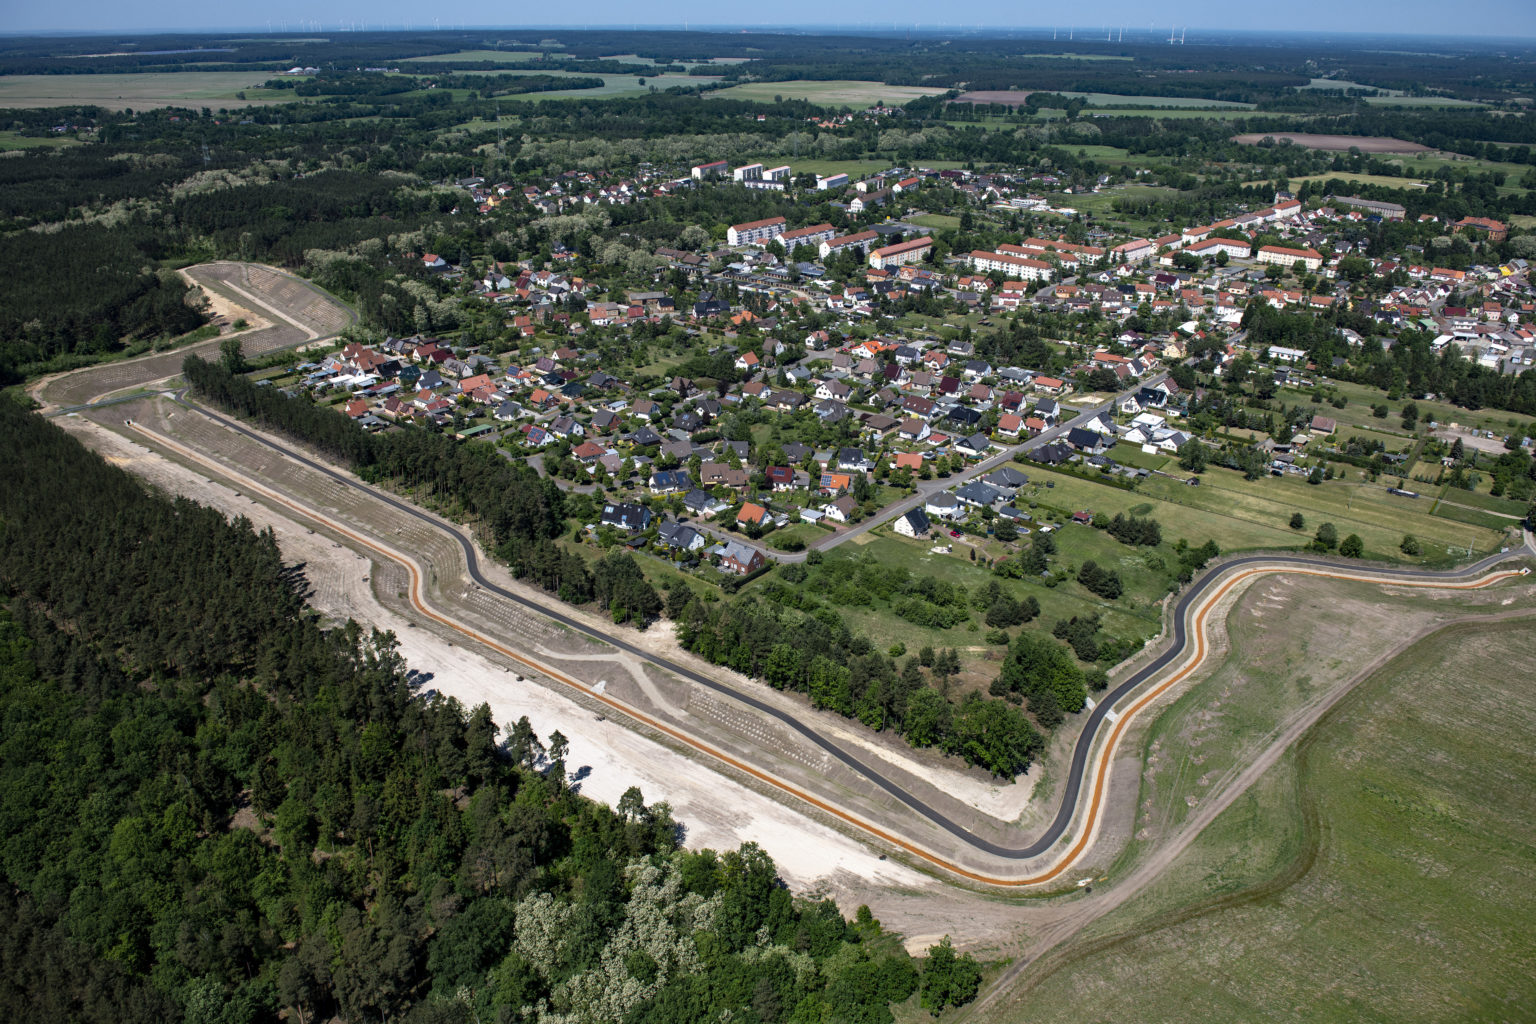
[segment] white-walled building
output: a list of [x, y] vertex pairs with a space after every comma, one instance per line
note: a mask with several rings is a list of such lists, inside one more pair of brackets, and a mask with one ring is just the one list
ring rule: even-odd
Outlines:
[[728, 245], [763, 245], [784, 233], [786, 222], [785, 218], [781, 216], [772, 218], [730, 226], [727, 233]]

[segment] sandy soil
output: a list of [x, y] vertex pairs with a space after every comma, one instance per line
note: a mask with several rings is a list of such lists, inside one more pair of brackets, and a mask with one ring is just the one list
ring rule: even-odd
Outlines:
[[[981, 897], [958, 893], [935, 878], [884, 857], [854, 839], [736, 781], [703, 769], [687, 756], [611, 720], [599, 721], [592, 711], [556, 691], [529, 681], [517, 683], [514, 674], [487, 656], [425, 628], [417, 628], [378, 599], [370, 584], [380, 567], [321, 531], [315, 532], [260, 503], [82, 417], [66, 416], [57, 421], [109, 460], [162, 488], [273, 529], [286, 559], [304, 563], [313, 591], [309, 603], [337, 621], [351, 618], [393, 632], [410, 667], [429, 675], [421, 685], [472, 707], [486, 702], [504, 730], [525, 715], [544, 738], [557, 729], [569, 739], [568, 769], [580, 793], [613, 805], [630, 786], [639, 786], [648, 802], [666, 801], [685, 828], [687, 847], [727, 849], [752, 840], [771, 853], [783, 877], [798, 893], [833, 896], [848, 912], [866, 902], [886, 924], [907, 934], [913, 949], [923, 948], [966, 923], [965, 938], [995, 943], [1015, 928], [1011, 909]], [[957, 901], [969, 907], [963, 918], [955, 915]]]
[[1257, 144], [1267, 137], [1276, 141], [1289, 140], [1299, 146], [1329, 151], [1345, 151], [1356, 147], [1363, 153], [1394, 154], [1408, 154], [1432, 151], [1428, 146], [1388, 137], [1368, 137], [1285, 132], [1239, 134], [1232, 137], [1233, 141], [1245, 144]]
[[272, 326], [273, 320], [258, 313], [252, 308], [238, 304], [222, 294], [206, 287], [183, 268], [177, 273], [187, 284], [197, 289], [197, 293], [207, 305], [207, 309], [222, 323], [228, 325], [239, 319], [245, 319], [251, 330], [259, 330]]

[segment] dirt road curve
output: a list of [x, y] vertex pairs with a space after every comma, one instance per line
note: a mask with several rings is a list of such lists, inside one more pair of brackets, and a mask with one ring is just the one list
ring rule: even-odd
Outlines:
[[[240, 335], [245, 356], [252, 357], [334, 336], [357, 319], [354, 313], [340, 302], [301, 279], [283, 271], [255, 265], [223, 262], [195, 266], [183, 271], [185, 277], [218, 296], [228, 306], [248, 311], [253, 319], [269, 322], [269, 326]], [[186, 355], [194, 354], [207, 358], [218, 353], [219, 337], [191, 345], [127, 360], [106, 363], [42, 379], [28, 390], [48, 410], [79, 408], [102, 401], [111, 394], [164, 381], [178, 375]]]
[[[477, 631], [427, 600], [425, 574], [416, 560], [385, 542], [359, 534], [325, 514], [242, 476], [241, 485], [404, 567], [410, 578], [409, 599], [418, 612], [498, 653], [607, 705], [613, 710], [947, 872], [973, 882], [1009, 888], [1038, 885], [1057, 879], [1080, 859], [1095, 838], [1105, 803], [1114, 751], [1134, 718], [1159, 698], [1197, 671], [1207, 659], [1206, 619], [1224, 597], [1241, 584], [1266, 574], [1289, 573], [1332, 579], [1458, 590], [1479, 589], [1527, 573], [1525, 569], [1482, 571], [1507, 557], [1501, 554], [1458, 573], [1438, 574], [1339, 566], [1312, 560], [1257, 557], [1230, 562], [1192, 588], [1181, 603], [1174, 647], [1108, 695], [1094, 711], [1079, 743], [1079, 751], [1057, 821], [1036, 841], [1023, 848], [1007, 848], [976, 837], [803, 724], [796, 723], [819, 744], [911, 808], [998, 862], [994, 870], [978, 870], [809, 792], [805, 788], [736, 757], [695, 736]], [[131, 428], [160, 445], [228, 477], [231, 469], [137, 422]], [[602, 640], [714, 689], [724, 686], [634, 647], [618, 635], [604, 634]], [[1074, 843], [1039, 866], [1017, 874], [1004, 873], [1007, 867], [1048, 853], [1075, 821], [1079, 822]], [[469, 574], [485, 590], [500, 590], [478, 573], [476, 555], [465, 543]], [[734, 691], [735, 698], [782, 719], [784, 713]], [[590, 632], [588, 627], [546, 609], [544, 613], [571, 627]], [[309, 462], [300, 452], [282, 448], [287, 458]], [[1085, 769], [1091, 772], [1091, 782], [1083, 792]], [[204, 412], [235, 430], [241, 427]], [[1165, 676], [1161, 670], [1175, 662], [1178, 666]]]
[[[1230, 560], [1206, 574], [1183, 594], [1173, 615], [1170, 647], [1120, 683], [1087, 715], [1061, 793], [1061, 805], [1053, 822], [1027, 845], [1006, 845], [973, 833], [843, 744], [828, 737], [801, 710], [771, 702], [635, 644], [629, 635], [574, 618], [547, 601], [535, 603], [485, 578], [473, 542], [423, 511], [314, 460], [285, 442], [258, 433], [235, 421], [189, 404], [198, 415], [327, 479], [327, 486], [352, 489], [448, 539], [462, 563], [453, 567], [485, 598], [519, 606], [659, 668], [692, 685], [729, 697], [752, 713], [785, 726], [888, 797], [877, 822], [831, 787], [814, 794], [803, 784], [748, 760], [753, 754], [726, 750], [684, 724], [669, 722], [547, 664], [504, 636], [492, 636], [443, 605], [449, 596], [430, 597], [429, 569], [378, 530], [341, 521], [333, 508], [275, 489], [284, 485], [210, 456], [219, 442], [178, 440], [137, 421], [127, 427], [157, 446], [230, 479], [301, 518], [311, 520], [404, 570], [410, 603], [418, 613], [705, 756], [952, 875], [975, 883], [1012, 888], [1038, 885], [1058, 879], [1089, 851], [1104, 819], [1114, 754], [1133, 720], [1200, 669], [1208, 657], [1207, 621], [1224, 597], [1258, 577], [1283, 573], [1403, 587], [1467, 590], [1483, 588], [1529, 572], [1506, 564], [1530, 554], [1530, 541], [1519, 551], [1494, 555], [1461, 571], [1421, 572], [1295, 557], [1251, 556]], [[349, 315], [299, 280], [258, 267], [225, 263], [204, 269], [208, 286], [232, 302], [256, 304], [275, 318], [274, 340], [293, 344], [339, 327]], [[179, 367], [183, 352], [80, 371], [44, 385], [53, 397], [105, 394], [162, 380], [168, 356]], [[935, 846], [929, 837], [958, 840], [949, 850]]]

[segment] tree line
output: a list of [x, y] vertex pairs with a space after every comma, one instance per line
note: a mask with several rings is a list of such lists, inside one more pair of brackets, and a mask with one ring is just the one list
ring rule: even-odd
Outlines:
[[525, 718], [502, 734], [484, 705], [471, 710], [429, 690], [397, 655], [393, 637], [354, 625], [325, 630], [305, 608], [303, 571], [284, 563], [273, 536], [185, 500], [161, 497], [41, 419], [0, 401], [0, 448], [9, 482], [0, 492], [0, 873], [0, 1009], [9, 1019], [121, 1022], [388, 1019], [435, 1024], [500, 1021], [741, 1019], [891, 1021], [890, 1007], [923, 986], [926, 1001], [975, 994], [975, 963], [942, 949], [925, 975], [864, 908], [849, 922], [830, 901], [796, 901], [778, 880], [772, 859], [752, 844], [724, 853], [681, 851], [670, 811], [632, 788], [613, 810], [578, 796], [568, 782], [567, 741], [557, 732], [542, 741]]
[[526, 579], [574, 604], [596, 601], [604, 610], [617, 612], [615, 618], [644, 626], [661, 610], [662, 602], [626, 555], [612, 556], [591, 569], [581, 557], [558, 546], [553, 540], [564, 528], [564, 496], [553, 480], [541, 479], [528, 465], [506, 461], [489, 445], [464, 445], [445, 433], [421, 428], [370, 435], [335, 410], [258, 384], [226, 366], [190, 356], [184, 361], [183, 376], [196, 393], [221, 407], [291, 436], [352, 467], [367, 481], [399, 487], [420, 503], [469, 521], [482, 532], [489, 549], [521, 579]]

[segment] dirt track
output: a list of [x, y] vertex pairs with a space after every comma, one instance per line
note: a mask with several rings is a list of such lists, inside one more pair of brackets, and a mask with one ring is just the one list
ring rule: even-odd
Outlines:
[[1288, 132], [1239, 134], [1232, 137], [1232, 141], [1245, 144], [1257, 144], [1267, 137], [1277, 142], [1288, 140], [1299, 146], [1328, 151], [1347, 151], [1352, 148], [1357, 148], [1363, 153], [1386, 154], [1410, 154], [1433, 151], [1428, 146], [1388, 137], [1369, 137]]
[[[685, 762], [659, 770], [653, 747], [628, 747], [629, 740], [644, 740], [631, 734], [619, 739], [611, 722], [600, 728], [590, 725], [590, 710], [581, 710], [589, 722], [583, 731], [593, 741], [592, 764], [606, 755], [614, 771], [604, 771], [602, 784], [595, 768], [588, 792], [602, 799], [617, 798], [604, 792], [613, 779], [655, 779], [660, 791], [645, 783], [646, 796], [652, 800], [680, 789], [687, 794], [696, 787], [691, 806], [684, 797], [675, 801], [681, 816], [690, 815], [700, 828], [697, 840], [709, 845], [734, 845], [729, 836], [762, 838], [778, 858], [778, 848], [797, 852], [783, 862], [787, 874], [814, 889], [872, 904], [919, 944], [952, 930], [952, 924], [965, 921], [967, 945], [999, 941], [1030, 919], [1032, 925], [1078, 914], [1077, 904], [1032, 908], [1027, 912], [960, 893], [935, 901], [932, 881], [897, 864], [876, 860], [867, 848], [789, 808], [766, 801], [780, 817], [742, 818], [737, 809], [746, 806], [733, 795], [722, 803], [722, 777]], [[412, 645], [428, 664], [453, 665], [462, 678], [452, 685], [468, 700], [478, 693], [495, 695], [502, 687], [485, 688], [488, 680], [498, 678], [498, 666], [438, 637], [437, 646], [415, 647], [430, 641], [428, 632], [412, 630]], [[355, 567], [352, 582], [339, 585], [337, 592], [316, 595], [331, 610], [349, 615], [360, 613], [364, 621], [388, 623], [391, 612], [359, 593]], [[347, 564], [359, 564], [356, 552], [312, 545], [306, 556], [348, 578]], [[541, 710], [530, 715], [543, 730], [562, 720]], [[243, 285], [222, 279], [211, 282], [216, 289], [250, 293]], [[256, 518], [257, 508], [236, 495], [232, 507]], [[496, 708], [498, 722], [516, 711], [504, 703]], [[386, 567], [376, 563], [371, 573], [376, 586]], [[307, 335], [316, 329], [310, 326], [290, 328]], [[189, 486], [185, 478], [175, 491]], [[344, 601], [336, 593], [352, 595]], [[183, 353], [174, 354], [178, 365]]]
[[[355, 320], [355, 315], [343, 305], [301, 279], [272, 268], [240, 263], [216, 263], [187, 268], [182, 275], [217, 296], [216, 309], [221, 315], [269, 324], [240, 335], [244, 355], [253, 357], [334, 335]], [[207, 358], [217, 353], [221, 338], [213, 338], [196, 344], [127, 360], [121, 360], [49, 377], [28, 389], [47, 409], [76, 407], [101, 400], [112, 393], [169, 379], [179, 374], [183, 360], [191, 353]]]

